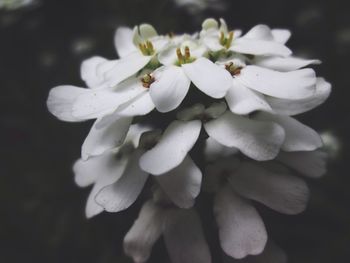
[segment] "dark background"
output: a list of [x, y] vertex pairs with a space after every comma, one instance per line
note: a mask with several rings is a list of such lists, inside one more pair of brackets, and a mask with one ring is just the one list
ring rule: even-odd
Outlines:
[[[313, 194], [307, 211], [297, 216], [284, 216], [261, 208], [270, 235], [286, 250], [292, 263], [350, 262], [350, 180], [348, 172], [350, 132], [349, 118], [350, 108], [349, 98], [350, 92], [350, 10], [345, 1], [334, 0], [326, 1], [279, 0], [257, 1], [223, 1], [228, 5], [222, 10], [207, 10], [196, 15], [178, 7], [172, 1], [110, 0], [46, 0], [37, 6], [11, 11], [0, 11], [0, 207], [0, 262], [42, 262], [89, 263], [132, 262], [122, 253], [122, 239], [136, 216], [140, 206], [140, 201], [127, 211], [117, 214], [103, 214], [87, 221], [84, 216], [84, 206], [89, 189], [80, 189], [74, 184], [71, 164], [80, 156], [80, 147], [91, 123], [68, 124], [58, 121], [48, 113], [45, 103], [49, 89], [60, 84], [84, 85], [79, 77], [79, 68], [81, 60], [96, 54], [112, 59], [116, 57], [113, 42], [114, 29], [119, 25], [133, 25], [143, 22], [152, 23], [161, 33], [199, 30], [202, 19], [208, 16], [224, 17], [230, 26], [246, 30], [258, 23], [265, 23], [273, 27], [284, 27], [293, 30], [293, 35], [288, 45], [298, 54], [323, 60], [323, 64], [316, 68], [319, 75], [323, 76], [333, 84], [333, 91], [329, 100], [317, 109], [297, 117], [305, 123], [320, 132], [329, 131], [339, 140], [341, 148], [330, 162], [328, 174], [320, 180], [308, 180]], [[153, 252], [150, 262], [165, 262], [166, 253], [162, 242], [158, 242]], [[213, 256], [219, 255], [214, 246]]]

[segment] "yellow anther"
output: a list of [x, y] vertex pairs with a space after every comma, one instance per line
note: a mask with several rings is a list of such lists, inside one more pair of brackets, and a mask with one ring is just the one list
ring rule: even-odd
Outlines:
[[189, 47], [187, 45], [185, 48], [185, 57], [186, 59], [190, 59], [191, 56]]
[[220, 33], [219, 43], [227, 49], [231, 46], [234, 36], [234, 32], [232, 31], [231, 30], [228, 34], [228, 36], [225, 36], [224, 32], [222, 30]]
[[155, 52], [152, 42], [148, 41], [147, 41], [143, 43], [139, 43], [139, 48], [142, 54], [146, 56], [149, 56], [154, 54]]
[[177, 47], [176, 52], [179, 62], [182, 62], [184, 59], [180, 48], [178, 48]]

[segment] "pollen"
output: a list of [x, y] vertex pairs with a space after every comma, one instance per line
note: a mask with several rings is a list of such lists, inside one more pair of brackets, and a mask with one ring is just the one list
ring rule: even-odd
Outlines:
[[139, 48], [142, 54], [146, 56], [149, 56], [154, 55], [155, 51], [155, 50], [152, 43], [153, 42], [147, 41], [143, 43], [141, 43], [139, 44]]
[[233, 76], [238, 75], [240, 74], [243, 67], [235, 66], [233, 62], [231, 62], [225, 65], [225, 69]]
[[177, 48], [176, 52], [178, 60], [176, 64], [180, 65], [190, 63], [194, 61], [195, 59], [195, 58], [191, 56], [190, 50], [188, 46], [186, 46], [184, 50], [184, 55], [182, 52], [180, 48]]
[[223, 31], [221, 31], [220, 34], [219, 43], [227, 49], [231, 46], [234, 36], [234, 32], [232, 31], [229, 32], [227, 36], [226, 37]]
[[146, 88], [150, 88], [150, 86], [155, 80], [155, 78], [150, 74], [146, 74], [141, 78], [142, 86]]

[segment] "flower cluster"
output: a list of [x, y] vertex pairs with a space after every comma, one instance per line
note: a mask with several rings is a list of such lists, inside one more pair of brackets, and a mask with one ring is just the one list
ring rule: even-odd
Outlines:
[[73, 166], [76, 183], [82, 187], [93, 185], [86, 207], [86, 217], [92, 217], [104, 211], [119, 212], [131, 206], [144, 190], [148, 199], [143, 206], [138, 218], [124, 239], [124, 250], [136, 263], [146, 262], [150, 255], [152, 245], [163, 235], [172, 262], [212, 262], [207, 242], [204, 237], [199, 217], [194, 207], [196, 197], [203, 191], [214, 198], [214, 212], [218, 226], [221, 246], [229, 261], [252, 255], [259, 255], [265, 258], [274, 257], [285, 258], [281, 250], [268, 239], [264, 223], [250, 200], [257, 201], [276, 211], [287, 214], [297, 214], [305, 209], [308, 197], [308, 187], [299, 175], [318, 177], [325, 173], [325, 154], [317, 149], [322, 146], [320, 135], [291, 116], [311, 110], [325, 101], [330, 94], [331, 85], [322, 78], [317, 78], [313, 69], [304, 67], [314, 64], [320, 64], [320, 60], [308, 60], [292, 56], [292, 52], [285, 44], [290, 36], [290, 31], [281, 29], [271, 29], [265, 25], [257, 25], [243, 35], [240, 30], [230, 30], [224, 20], [206, 19], [199, 33], [178, 35], [173, 34], [161, 35], [149, 24], [142, 24], [133, 28], [121, 27], [117, 29], [114, 41], [120, 59], [110, 60], [96, 56], [84, 61], [81, 66], [81, 76], [88, 88], [67, 85], [55, 87], [50, 91], [47, 103], [50, 112], [63, 121], [75, 122], [96, 119], [82, 146], [81, 158]]

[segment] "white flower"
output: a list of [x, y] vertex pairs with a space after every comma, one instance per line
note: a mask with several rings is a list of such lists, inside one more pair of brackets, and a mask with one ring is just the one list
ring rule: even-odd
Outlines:
[[157, 57], [158, 53], [168, 45], [169, 41], [169, 37], [158, 36], [158, 34], [152, 25], [147, 24], [142, 24], [139, 26], [135, 26], [133, 30], [125, 27], [118, 28], [115, 35], [115, 45], [120, 58], [118, 60], [107, 62], [112, 65], [108, 71], [104, 75], [105, 80], [111, 88], [145, 67], [150, 63], [157, 65], [159, 63]]
[[[317, 151], [310, 151], [306, 152], [295, 152], [291, 153], [281, 152], [277, 159], [280, 163], [276, 161], [272, 162], [258, 162], [246, 160], [240, 161], [237, 157], [233, 156], [218, 160], [212, 164], [208, 165], [204, 174], [204, 190], [215, 193], [214, 210], [219, 228], [219, 233], [221, 245], [226, 254], [235, 258], [242, 258], [248, 255], [256, 255], [261, 253], [266, 245], [267, 235], [263, 221], [249, 200], [257, 201], [267, 206], [272, 209], [285, 214], [297, 214], [303, 211], [306, 206], [309, 192], [307, 186], [303, 180], [293, 175], [293, 170], [306, 176], [315, 177], [323, 175], [325, 171], [325, 158], [324, 153]], [[215, 146], [211, 141], [207, 147], [213, 147], [212, 153], [217, 156], [219, 147]], [[214, 159], [211, 155], [209, 159]]]

